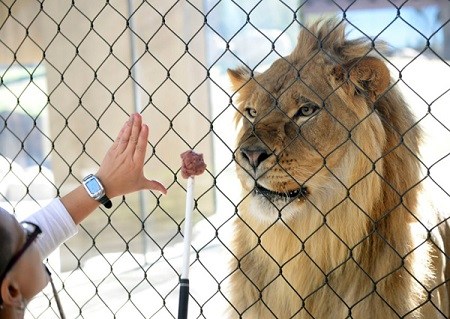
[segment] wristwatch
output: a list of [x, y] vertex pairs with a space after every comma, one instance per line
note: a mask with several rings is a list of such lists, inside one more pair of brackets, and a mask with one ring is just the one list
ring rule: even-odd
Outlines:
[[82, 183], [89, 195], [89, 196], [98, 201], [102, 204], [107, 208], [111, 208], [112, 207], [112, 203], [105, 193], [105, 190], [99, 179], [95, 176], [95, 175], [91, 174], [84, 178]]

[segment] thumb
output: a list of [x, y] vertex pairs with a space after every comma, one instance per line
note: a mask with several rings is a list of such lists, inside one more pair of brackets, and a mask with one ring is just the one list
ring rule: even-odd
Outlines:
[[159, 182], [154, 180], [147, 180], [145, 186], [146, 189], [151, 190], [155, 190], [161, 192], [162, 194], [166, 194], [167, 193], [167, 189]]

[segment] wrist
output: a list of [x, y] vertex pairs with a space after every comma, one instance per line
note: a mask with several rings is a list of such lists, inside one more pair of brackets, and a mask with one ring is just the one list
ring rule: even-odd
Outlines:
[[105, 174], [100, 170], [94, 174], [101, 183], [102, 184], [106, 195], [111, 199], [117, 196], [117, 195], [115, 192], [114, 186], [112, 183], [111, 178], [111, 174]]

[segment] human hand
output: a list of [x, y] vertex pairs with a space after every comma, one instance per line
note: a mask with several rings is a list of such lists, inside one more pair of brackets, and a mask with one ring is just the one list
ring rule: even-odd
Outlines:
[[131, 115], [129, 120], [124, 124], [117, 137], [114, 143], [107, 152], [96, 175], [102, 183], [109, 198], [123, 195], [145, 189], [158, 191], [164, 194], [168, 192], [162, 184], [157, 181], [147, 179], [144, 175], [143, 169], [149, 133], [149, 129], [147, 125], [142, 123], [142, 119], [141, 115], [136, 113]]

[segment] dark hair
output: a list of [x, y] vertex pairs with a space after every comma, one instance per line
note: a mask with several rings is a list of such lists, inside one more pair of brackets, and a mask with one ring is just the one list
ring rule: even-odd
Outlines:
[[[4, 271], [13, 254], [12, 241], [12, 237], [11, 230], [5, 225], [1, 223], [0, 224], [0, 273], [1, 275]], [[10, 214], [1, 208], [0, 207], [0, 214]], [[3, 302], [3, 301], [0, 293], [0, 306]]]

